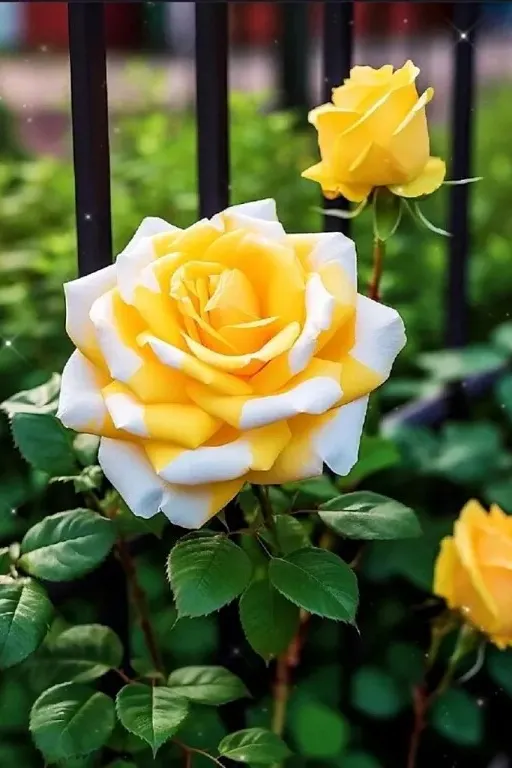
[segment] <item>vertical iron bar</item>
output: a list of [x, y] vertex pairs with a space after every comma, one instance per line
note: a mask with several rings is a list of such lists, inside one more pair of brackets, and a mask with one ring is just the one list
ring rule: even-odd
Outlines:
[[85, 275], [111, 264], [112, 255], [108, 121], [105, 36], [104, 27], [104, 3], [68, 2], [72, 118], [76, 216], [79, 275]]
[[293, 109], [305, 115], [309, 106], [308, 91], [309, 47], [308, 42], [308, 14], [310, 7], [309, 2], [289, 2], [285, 0], [279, 0], [281, 25], [279, 43], [279, 106], [283, 109]]
[[[475, 81], [474, 68], [476, 33], [476, 25], [478, 21], [478, 3], [462, 1], [454, 4], [453, 26], [456, 40], [453, 83], [452, 88], [452, 126], [450, 178], [455, 180], [471, 177], [471, 163], [474, 91]], [[467, 277], [469, 242], [469, 202], [471, 185], [452, 186], [450, 191], [449, 224], [450, 233], [447, 297], [447, 315], [446, 342], [448, 347], [461, 347], [466, 343], [468, 332], [467, 316], [468, 312]]]
[[227, 207], [229, 203], [229, 127], [228, 104], [228, 5], [226, 1], [217, 2], [208, 1], [196, 3], [196, 42], [195, 47], [198, 174], [199, 184], [200, 216], [209, 217]]
[[[354, 4], [353, 0], [326, 0], [323, 4], [324, 8], [323, 29], [323, 102], [331, 101], [333, 88], [339, 86], [350, 73], [353, 53], [353, 34]], [[328, 216], [324, 216], [324, 231], [340, 231], [348, 235], [350, 227], [350, 221]], [[323, 205], [325, 210], [348, 210], [348, 202], [343, 198], [328, 200], [324, 198]]]

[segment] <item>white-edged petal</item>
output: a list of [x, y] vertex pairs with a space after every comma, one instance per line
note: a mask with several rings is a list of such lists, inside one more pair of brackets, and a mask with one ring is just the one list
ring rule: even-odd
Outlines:
[[229, 502], [241, 488], [244, 482], [241, 478], [237, 480], [197, 486], [190, 486], [168, 485], [166, 496], [161, 510], [172, 523], [187, 529], [198, 529]]
[[335, 379], [325, 376], [317, 376], [304, 381], [284, 393], [263, 397], [249, 398], [242, 408], [239, 423], [240, 429], [252, 429], [286, 419], [301, 413], [318, 415], [322, 414], [337, 403], [343, 394], [340, 385]]
[[95, 345], [95, 337], [94, 328], [89, 317], [90, 310], [93, 304], [97, 299], [115, 286], [116, 282], [116, 268], [114, 264], [80, 278], [71, 281], [64, 284], [64, 289], [66, 305], [66, 330], [69, 336], [76, 346], [84, 351]]
[[335, 262], [339, 264], [347, 275], [354, 286], [357, 287], [357, 256], [355, 242], [342, 233], [334, 232], [332, 233], [321, 233], [317, 235], [317, 242], [308, 257], [308, 260], [312, 270], [318, 269], [330, 262]]
[[101, 392], [96, 372], [93, 365], [76, 349], [67, 362], [62, 373], [58, 410], [56, 415], [66, 427], [73, 429], [79, 432], [91, 429], [99, 430], [103, 425], [107, 416], [107, 410]]
[[121, 430], [122, 429], [131, 434], [142, 437], [149, 437], [149, 433], [144, 420], [144, 408], [135, 398], [125, 394], [118, 393], [105, 396], [105, 404], [116, 428]]
[[361, 295], [357, 295], [355, 345], [350, 352], [351, 356], [382, 376], [383, 380], [387, 379], [394, 361], [406, 342], [405, 330], [403, 322], [397, 311]]
[[96, 300], [90, 310], [90, 319], [96, 332], [96, 336], [103, 356], [113, 379], [126, 383], [141, 367], [144, 361], [136, 352], [125, 344], [116, 329], [112, 299], [112, 293], [106, 293]]
[[316, 431], [314, 437], [314, 443], [315, 453], [337, 474], [341, 476], [347, 475], [357, 462], [362, 431], [366, 414], [369, 396], [365, 396], [346, 405], [337, 408], [335, 414]]
[[117, 281], [120, 293], [124, 301], [129, 304], [133, 304], [133, 296], [135, 288], [138, 283], [140, 272], [156, 258], [152, 238], [155, 235], [179, 230], [178, 228], [157, 217], [147, 217], [142, 222], [134, 235], [126, 247], [118, 256], [116, 262]]
[[223, 221], [227, 221], [229, 225], [238, 228], [242, 228], [250, 232], [261, 235], [269, 240], [282, 241], [287, 237], [284, 229], [278, 218], [276, 208], [275, 200], [270, 198], [262, 200], [250, 202], [229, 207], [223, 212], [214, 216], [210, 221], [215, 225], [220, 226]]
[[98, 461], [106, 477], [122, 497], [134, 515], [147, 519], [153, 517], [159, 510], [166, 499], [166, 485], [155, 473], [142, 448], [133, 443], [106, 438], [102, 438], [100, 442]]
[[269, 221], [278, 221], [276, 202], [272, 197], [260, 200], [247, 202], [229, 207], [226, 212], [245, 215], [254, 218]]
[[249, 472], [252, 460], [252, 452], [250, 442], [241, 438], [225, 445], [210, 447], [201, 447], [194, 450], [186, 450], [158, 471], [159, 476], [167, 482], [188, 485], [198, 485], [235, 479]]
[[321, 332], [329, 329], [332, 322], [335, 303], [335, 299], [325, 288], [319, 274], [314, 273], [309, 276], [305, 291], [306, 317], [304, 325], [300, 335], [289, 352], [289, 366], [294, 375], [304, 370], [310, 361], [315, 351], [316, 343]]

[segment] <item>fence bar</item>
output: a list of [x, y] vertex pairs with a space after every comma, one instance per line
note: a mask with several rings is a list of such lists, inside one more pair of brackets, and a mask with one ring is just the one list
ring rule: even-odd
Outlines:
[[284, 0], [279, 0], [281, 27], [279, 42], [279, 106], [283, 109], [293, 109], [297, 110], [305, 115], [309, 106], [308, 87], [309, 54], [308, 35], [308, 18], [310, 7], [310, 2], [288, 2]]
[[[331, 101], [332, 95], [332, 89], [342, 83], [344, 78], [349, 77], [353, 54], [353, 33], [354, 5], [353, 0], [331, 0], [324, 2], [323, 37], [323, 102]], [[349, 221], [329, 216], [324, 216], [324, 227], [326, 231], [339, 231], [349, 234]], [[348, 203], [343, 197], [335, 200], [323, 200], [323, 209], [348, 210]]]
[[105, 35], [104, 28], [104, 3], [69, 2], [68, 7], [74, 171], [79, 275], [85, 275], [111, 264], [112, 254], [108, 120]]
[[[452, 138], [450, 179], [463, 179], [471, 176], [471, 164], [474, 88], [475, 83], [474, 68], [476, 33], [479, 12], [478, 3], [461, 1], [454, 4], [453, 26], [456, 43], [452, 92]], [[449, 229], [452, 235], [449, 242], [449, 264], [448, 269], [446, 342], [448, 347], [462, 347], [467, 341], [467, 318], [468, 310], [467, 277], [469, 242], [469, 200], [471, 185], [452, 186], [450, 194]]]
[[228, 6], [226, 1], [217, 2], [196, 2], [196, 47], [195, 51], [196, 75], [197, 143], [200, 215], [204, 217], [210, 217], [229, 205], [229, 130], [228, 107]]

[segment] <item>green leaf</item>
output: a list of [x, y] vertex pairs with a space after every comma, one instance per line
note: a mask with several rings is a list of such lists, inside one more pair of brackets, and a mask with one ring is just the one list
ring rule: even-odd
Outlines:
[[512, 353], [512, 321], [508, 321], [501, 324], [495, 328], [491, 334], [491, 339], [494, 344], [509, 354]]
[[494, 648], [490, 648], [488, 652], [487, 665], [490, 676], [496, 685], [500, 688], [512, 699], [512, 650], [500, 651]]
[[363, 435], [361, 440], [359, 456], [357, 463], [348, 475], [338, 480], [339, 486], [343, 488], [352, 488], [360, 483], [367, 478], [383, 470], [397, 465], [400, 461], [400, 453], [395, 443], [388, 439], [378, 436], [371, 436]]
[[290, 755], [290, 751], [284, 741], [277, 735], [263, 728], [250, 728], [232, 733], [223, 738], [218, 747], [221, 756], [238, 762], [267, 765], [281, 762]]
[[14, 580], [8, 577], [0, 577], [0, 668], [6, 668], [17, 664], [34, 652], [39, 646], [47, 632], [52, 614], [53, 608], [42, 586], [30, 579], [22, 579]]
[[216, 666], [190, 666], [174, 670], [169, 677], [168, 684], [174, 694], [198, 703], [218, 706], [242, 698], [250, 696], [243, 682], [235, 675], [224, 667]]
[[132, 683], [122, 688], [116, 699], [116, 707], [118, 716], [123, 726], [129, 731], [148, 743], [155, 755], [161, 745], [173, 736], [186, 718], [189, 711], [189, 705], [186, 699], [177, 695], [169, 688], [161, 686], [148, 686], [137, 683]]
[[477, 423], [454, 423], [445, 425], [442, 431], [441, 442], [436, 456], [430, 466], [430, 471], [440, 474], [454, 482], [472, 485], [481, 481], [486, 481], [499, 465], [504, 453], [502, 437], [498, 426], [489, 422], [481, 421]]
[[115, 633], [108, 627], [94, 624], [72, 626], [49, 641], [45, 649], [47, 653], [46, 662], [54, 671], [62, 681], [85, 682], [101, 677], [109, 671], [120, 667], [122, 660], [123, 650], [121, 642]]
[[76, 474], [78, 469], [72, 448], [72, 432], [68, 430], [52, 414], [22, 413], [15, 413], [11, 420], [11, 426], [14, 442], [25, 460], [32, 466], [53, 476], [58, 475], [71, 475]]
[[252, 648], [267, 661], [285, 651], [288, 647], [299, 627], [300, 615], [299, 608], [284, 597], [273, 587], [267, 577], [251, 583], [241, 598], [239, 607], [241, 624], [245, 635]]
[[511, 421], [512, 419], [512, 374], [508, 374], [499, 380], [496, 386], [496, 398], [499, 404], [504, 410]]
[[252, 564], [246, 553], [223, 534], [210, 536], [206, 531], [184, 537], [171, 550], [168, 562], [168, 572], [179, 616], [202, 616], [214, 612], [229, 603], [243, 591], [249, 582], [252, 574]]
[[263, 538], [268, 541], [274, 542], [274, 538], [278, 538], [275, 542], [279, 552], [286, 555], [295, 550], [310, 546], [310, 539], [302, 523], [296, 518], [289, 514], [281, 514], [273, 516], [274, 523], [274, 527], [272, 531], [268, 530], [263, 534]]
[[343, 768], [382, 768], [381, 764], [371, 755], [365, 752], [358, 751], [354, 752], [350, 752], [345, 754], [343, 758]]
[[74, 485], [74, 489], [77, 494], [97, 489], [101, 486], [103, 479], [103, 474], [101, 468], [98, 466], [89, 466], [84, 468], [80, 474], [72, 475], [56, 476], [51, 478], [50, 482], [72, 482]]
[[417, 359], [418, 365], [439, 381], [446, 382], [459, 380], [478, 373], [484, 373], [498, 368], [507, 362], [508, 356], [503, 352], [489, 345], [473, 345], [459, 350], [445, 350], [420, 354]]
[[349, 723], [338, 710], [338, 706], [332, 707], [328, 706], [304, 693], [300, 688], [290, 703], [287, 721], [290, 732], [291, 740], [297, 752], [307, 758], [321, 760], [331, 760], [343, 754], [349, 740], [350, 730]]
[[10, 551], [10, 547], [2, 547], [0, 550], [0, 574], [8, 574], [10, 570], [11, 560]]
[[283, 489], [292, 497], [294, 508], [308, 508], [322, 502], [324, 502], [338, 495], [338, 490], [335, 484], [325, 475], [322, 476], [283, 485]]
[[270, 561], [269, 576], [272, 583], [287, 599], [311, 613], [336, 620], [354, 622], [358, 599], [358, 590], [356, 577], [348, 565], [336, 555], [323, 549], [310, 547], [293, 552], [283, 558], [275, 558]]
[[482, 710], [477, 703], [465, 690], [458, 688], [452, 688], [447, 691], [438, 699], [434, 703], [431, 713], [431, 721], [434, 728], [447, 739], [461, 746], [470, 747], [476, 746], [482, 741], [484, 734], [484, 722]]
[[64, 683], [46, 690], [33, 705], [30, 717], [30, 730], [35, 743], [49, 763], [87, 755], [105, 745], [114, 727], [115, 713], [112, 700], [106, 695], [76, 683]]
[[404, 697], [393, 678], [385, 671], [376, 667], [368, 666], [363, 666], [356, 671], [352, 680], [352, 703], [355, 708], [371, 717], [387, 719], [396, 716], [405, 703]]
[[376, 539], [381, 540], [412, 538], [421, 535], [421, 528], [415, 513], [409, 508], [399, 502], [372, 492], [362, 491], [343, 495], [324, 504], [318, 514], [322, 521], [340, 535], [355, 539], [368, 540]]
[[57, 409], [61, 378], [59, 374], [53, 373], [50, 379], [43, 384], [31, 389], [20, 392], [3, 402], [0, 407], [10, 417], [17, 413], [54, 413]]
[[49, 581], [63, 581], [75, 579], [94, 569], [107, 555], [115, 542], [115, 528], [112, 522], [87, 509], [77, 509], [72, 511], [58, 513], [46, 518], [31, 528], [22, 540], [19, 564], [26, 572]]

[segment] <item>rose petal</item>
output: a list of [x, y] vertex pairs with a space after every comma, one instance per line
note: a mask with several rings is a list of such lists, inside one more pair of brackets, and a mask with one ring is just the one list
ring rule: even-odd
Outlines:
[[166, 484], [155, 473], [142, 447], [132, 442], [126, 442], [103, 437], [100, 442], [98, 461], [106, 477], [122, 497], [134, 515], [148, 519], [154, 516], [158, 512], [166, 498]]
[[356, 314], [355, 345], [350, 351], [350, 356], [379, 374], [382, 382], [388, 378], [394, 360], [406, 342], [405, 331], [403, 322], [396, 310], [374, 301], [362, 295], [358, 295]]
[[85, 276], [64, 284], [64, 289], [66, 305], [66, 330], [70, 338], [78, 349], [93, 362], [101, 364], [102, 360], [98, 347], [95, 330], [89, 316], [92, 305], [100, 297], [115, 286], [116, 280], [116, 265], [111, 265]]
[[234, 498], [245, 482], [245, 478], [238, 478], [234, 480], [194, 486], [184, 486], [166, 484], [166, 496], [161, 510], [173, 524], [189, 529], [198, 529], [222, 509]]
[[389, 187], [390, 191], [397, 195], [408, 198], [413, 198], [430, 194], [440, 187], [445, 179], [446, 171], [446, 165], [444, 161], [436, 157], [430, 157], [420, 174], [413, 180], [409, 182], [397, 185], [393, 185]]
[[65, 366], [62, 375], [58, 410], [56, 415], [65, 426], [79, 432], [93, 434], [106, 434], [115, 432], [101, 393], [101, 387], [107, 383], [109, 378], [99, 372], [77, 349], [70, 357]]
[[279, 454], [290, 439], [290, 431], [285, 421], [243, 433], [239, 438], [221, 445], [199, 447], [195, 450], [185, 450], [164, 443], [146, 442], [145, 449], [152, 465], [159, 476], [167, 482], [188, 485], [197, 485], [229, 480], [241, 477], [251, 469], [265, 471], [271, 468]]

